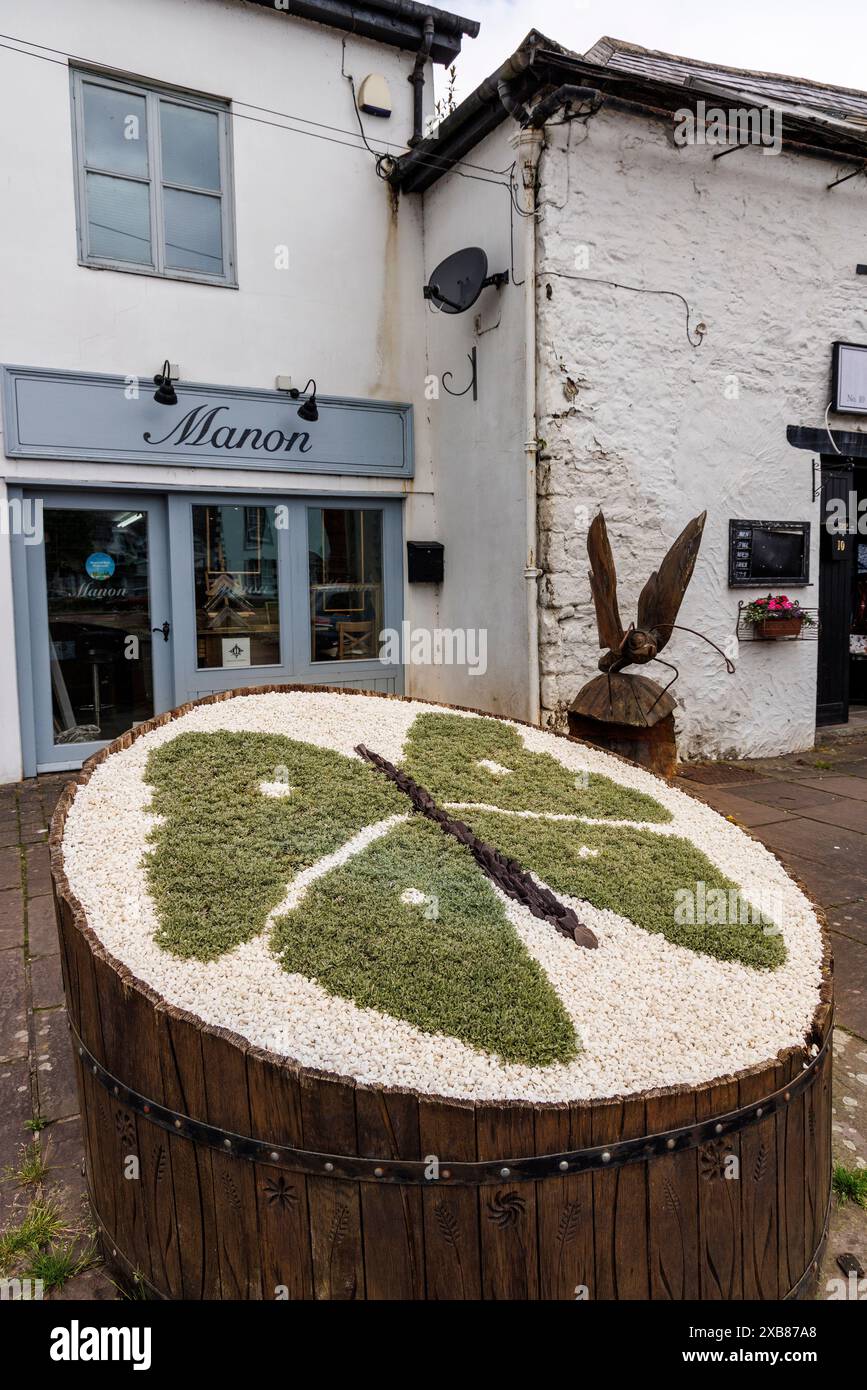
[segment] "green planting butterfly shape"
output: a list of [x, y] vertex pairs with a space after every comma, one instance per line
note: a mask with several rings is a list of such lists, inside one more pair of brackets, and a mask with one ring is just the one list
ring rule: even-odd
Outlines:
[[[352, 757], [276, 734], [220, 731], [182, 734], [150, 753], [145, 774], [153, 789], [154, 826], [144, 863], [158, 918], [157, 944], [181, 958], [210, 961], [260, 934], [295, 878], [367, 831], [356, 851], [312, 880], [295, 907], [275, 918], [269, 944], [285, 970], [312, 978], [327, 992], [509, 1061], [536, 1066], [571, 1060], [580, 1046], [573, 1023], [544, 970], [528, 952], [495, 891], [467, 848], [409, 809], [408, 799], [380, 772]], [[776, 966], [786, 957], [782, 939], [757, 924], [683, 926], [675, 921], [675, 892], [697, 886], [738, 891], [690, 841], [651, 828], [671, 821], [670, 813], [652, 797], [597, 775], [575, 775], [549, 754], [529, 752], [515, 729], [494, 719], [427, 712], [414, 720], [401, 765], [443, 807], [554, 890], [625, 916], [639, 927], [701, 953], [763, 969]], [[564, 952], [581, 949], [568, 939], [556, 937]]]

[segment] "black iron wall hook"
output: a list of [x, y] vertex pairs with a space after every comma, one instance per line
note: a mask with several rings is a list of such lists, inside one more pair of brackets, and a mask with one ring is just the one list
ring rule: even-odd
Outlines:
[[453, 379], [453, 375], [450, 371], [442, 373], [442, 384], [447, 393], [455, 397], [460, 397], [472, 390], [474, 402], [478, 400], [477, 355], [477, 349], [475, 344], [467, 355], [472, 371], [471, 379], [467, 386], [461, 391], [453, 390], [447, 385], [447, 379]]

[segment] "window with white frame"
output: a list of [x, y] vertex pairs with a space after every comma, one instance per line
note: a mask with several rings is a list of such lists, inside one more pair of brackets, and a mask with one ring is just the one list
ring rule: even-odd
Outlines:
[[234, 286], [235, 282], [228, 108], [224, 103], [80, 71], [72, 71], [80, 258], [84, 264]]

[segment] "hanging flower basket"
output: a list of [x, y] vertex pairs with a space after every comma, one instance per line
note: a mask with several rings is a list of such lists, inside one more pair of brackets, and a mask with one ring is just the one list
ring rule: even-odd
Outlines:
[[815, 621], [810, 613], [800, 607], [797, 601], [793, 601], [785, 595], [770, 595], [766, 597], [755, 600], [744, 607], [743, 614], [744, 620], [754, 628], [756, 638], [773, 640], [786, 637], [799, 637], [803, 626], [815, 626]]

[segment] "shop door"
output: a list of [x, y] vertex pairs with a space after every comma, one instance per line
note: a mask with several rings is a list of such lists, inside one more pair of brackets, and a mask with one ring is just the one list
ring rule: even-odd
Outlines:
[[169, 595], [165, 502], [159, 498], [102, 494], [67, 493], [43, 496], [44, 545], [27, 548], [33, 702], [33, 726], [38, 771], [73, 768], [112, 739], [173, 705], [171, 666], [172, 626]]
[[831, 531], [825, 523], [833, 511], [828, 504], [839, 498], [848, 506], [853, 480], [852, 468], [842, 465], [822, 469], [820, 544], [819, 602], [820, 625], [817, 682], [817, 726], [849, 722], [849, 640], [851, 621], [851, 599], [853, 542], [851, 536]]

